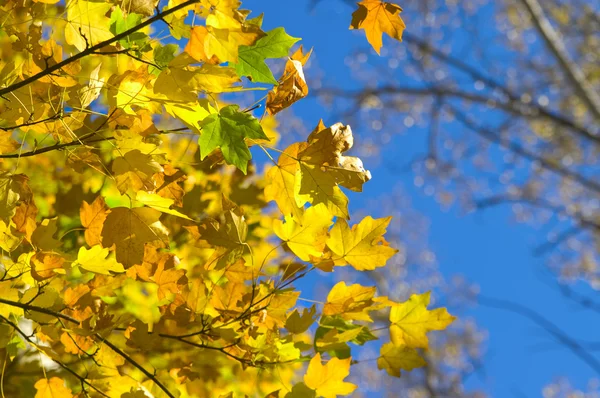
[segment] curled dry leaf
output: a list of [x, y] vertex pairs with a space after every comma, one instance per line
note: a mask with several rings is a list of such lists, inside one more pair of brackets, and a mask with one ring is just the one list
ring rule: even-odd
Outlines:
[[274, 87], [272, 91], [268, 93], [266, 104], [267, 111], [271, 116], [290, 106], [297, 101], [307, 96], [309, 91], [303, 68], [310, 57], [312, 49], [304, 55], [301, 45], [296, 52], [289, 58], [285, 66], [284, 72], [282, 76], [279, 80], [279, 85]]

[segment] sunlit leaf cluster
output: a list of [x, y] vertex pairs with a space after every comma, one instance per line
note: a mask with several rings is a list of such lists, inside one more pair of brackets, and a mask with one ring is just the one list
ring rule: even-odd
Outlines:
[[[158, 3], [136, 0], [115, 3], [83, 0], [7, 1], [0, 6], [0, 206], [0, 344], [3, 393], [7, 396], [64, 397], [210, 397], [227, 396], [332, 397], [351, 394], [358, 386], [343, 380], [351, 373], [352, 353], [365, 343], [381, 340], [377, 365], [393, 376], [426, 364], [419, 351], [428, 349], [427, 331], [444, 329], [455, 319], [444, 309], [428, 310], [429, 294], [415, 295], [403, 304], [378, 295], [376, 287], [338, 282], [325, 297], [316, 296], [303, 280], [316, 274], [325, 279], [340, 266], [366, 272], [384, 266], [396, 252], [383, 237], [391, 218], [351, 220], [345, 189], [360, 192], [372, 176], [359, 158], [346, 154], [355, 144], [351, 127], [340, 123], [327, 127], [321, 121], [306, 140], [278, 149], [275, 115], [309, 94], [305, 74], [311, 51], [293, 47], [299, 40], [280, 28], [262, 31], [262, 16], [253, 19], [237, 0], [172, 0]], [[244, 103], [231, 93], [243, 91], [266, 92], [258, 103]], [[372, 313], [388, 314], [389, 324], [375, 328]], [[270, 68], [272, 60], [286, 62], [277, 80]], [[266, 159], [267, 169], [251, 161], [258, 154]], [[383, 8], [397, 14], [399, 7], [381, 3]], [[299, 305], [307, 300], [316, 303], [309, 308]], [[264, 115], [255, 110], [264, 103]]]

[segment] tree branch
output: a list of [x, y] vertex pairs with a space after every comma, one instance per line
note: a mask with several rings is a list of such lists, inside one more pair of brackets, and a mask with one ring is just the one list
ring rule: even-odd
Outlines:
[[53, 316], [57, 318], [63, 319], [72, 323], [79, 325], [81, 323], [77, 320], [67, 315], [41, 307], [36, 306], [34, 305], [17, 302], [0, 298], [0, 304], [4, 304], [15, 307], [20, 308], [24, 310], [37, 312]]
[[0, 130], [6, 131], [10, 131], [18, 128], [36, 125], [42, 123], [59, 119], [63, 116], [62, 113], [58, 113], [54, 115], [40, 120], [22, 123], [22, 124], [6, 127], [1, 127], [0, 125]]
[[[122, 357], [128, 362], [139, 370], [151, 380], [170, 398], [176, 398], [156, 377], [123, 351], [98, 333], [94, 333], [94, 336]], [[67, 315], [41, 307], [12, 301], [0, 298], [0, 303], [30, 311], [34, 311], [50, 315], [79, 325], [79, 321]]]
[[530, 109], [534, 110], [539, 114], [553, 120], [558, 124], [572, 129], [583, 137], [598, 142], [598, 137], [583, 126], [564, 115], [561, 114], [535, 103], [527, 103], [522, 101], [521, 96], [514, 93], [507, 87], [494, 79], [459, 59], [447, 54], [408, 32], [404, 32], [403, 37], [404, 41], [417, 46], [421, 51], [425, 52], [468, 75], [474, 80], [478, 80], [482, 82], [487, 86], [497, 89], [504, 93], [513, 103], [517, 103]]
[[108, 137], [82, 142], [81, 139], [72, 141], [67, 143], [57, 144], [42, 148], [37, 149], [22, 153], [18, 153], [10, 154], [0, 155], [0, 159], [13, 158], [18, 158], [29, 157], [48, 152], [55, 150], [59, 150], [67, 147], [93, 143], [110, 140], [114, 140], [114, 137]]
[[508, 101], [502, 101], [496, 98], [448, 87], [442, 87], [437, 85], [425, 87], [410, 87], [389, 85], [371, 89], [366, 89], [357, 91], [334, 88], [324, 88], [312, 90], [317, 94], [326, 94], [342, 97], [347, 97], [352, 96], [358, 98], [358, 101], [364, 101], [368, 95], [401, 95], [432, 96], [442, 99], [446, 97], [450, 97], [457, 98], [481, 104], [488, 104], [491, 100], [495, 102], [497, 107], [513, 115], [522, 117], [527, 119], [531, 119], [539, 117], [569, 129], [586, 139], [592, 141], [597, 144], [600, 144], [600, 136], [595, 135], [585, 127], [569, 119], [564, 116], [532, 103], [525, 103], [513, 95], [508, 96]]
[[[18, 158], [29, 157], [48, 152], [55, 150], [60, 150], [66, 147], [89, 144], [105, 141], [112, 140], [116, 139], [114, 136], [84, 141], [94, 135], [104, 124], [98, 128], [94, 132], [86, 134], [76, 140], [66, 143], [59, 143], [49, 146], [37, 149], [22, 153], [17, 153], [0, 155], [0, 159], [13, 158]], [[162, 130], [158, 132], [161, 134], [168, 134], [186, 130], [188, 130], [189, 129], [186, 127], [168, 130]]]
[[575, 219], [581, 226], [590, 228], [600, 232], [600, 224], [591, 219], [586, 218], [584, 215], [578, 212], [569, 211], [564, 207], [553, 204], [541, 198], [533, 198], [521, 195], [496, 195], [489, 197], [476, 200], [475, 204], [478, 209], [482, 209], [509, 202], [516, 203], [523, 203], [550, 211], [560, 215], [564, 215], [571, 218]]
[[528, 11], [536, 28], [572, 83], [575, 87], [576, 91], [581, 99], [585, 102], [588, 108], [593, 114], [596, 119], [600, 119], [600, 95], [593, 89], [587, 80], [585, 75], [576, 63], [571, 59], [567, 50], [564, 44], [545, 15], [543, 9], [537, 0], [519, 0]]
[[200, 0], [188, 0], [180, 4], [161, 13], [158, 13], [145, 21], [109, 39], [87, 48], [83, 51], [60, 62], [26, 79], [4, 88], [0, 89], [0, 97], [5, 95], [29, 84], [43, 77], [51, 74], [59, 70], [65, 66], [71, 63], [94, 53], [106, 46], [116, 42], [157, 21], [161, 20], [165, 17], [177, 11], [194, 4], [200, 2]]
[[101, 341], [131, 364], [138, 369], [158, 386], [167, 396], [171, 398], [175, 398], [175, 396], [157, 379], [155, 375], [146, 370], [144, 367], [134, 360], [127, 354], [112, 343], [108, 340], [102, 337], [100, 334], [96, 333], [95, 336]]
[[[54, 358], [46, 356], [56, 363], [63, 369], [71, 374], [79, 380], [83, 384], [88, 386], [103, 396], [103, 397], [110, 398], [109, 396], [90, 383], [86, 378], [80, 375], [76, 372], [60, 361]], [[0, 315], [0, 320], [12, 327], [16, 331], [26, 340], [33, 346], [35, 347], [38, 345], [33, 341], [31, 340], [30, 336], [27, 336], [16, 324], [12, 322], [4, 316]]]
[[590, 179], [582, 175], [563, 167], [561, 167], [548, 160], [533, 153], [514, 142], [504, 140], [494, 132], [482, 126], [476, 124], [462, 112], [450, 105], [448, 105], [452, 110], [452, 112], [457, 119], [479, 135], [489, 141], [499, 145], [504, 148], [530, 161], [538, 162], [544, 168], [548, 170], [577, 182], [587, 188], [596, 192], [600, 193], [600, 183]]

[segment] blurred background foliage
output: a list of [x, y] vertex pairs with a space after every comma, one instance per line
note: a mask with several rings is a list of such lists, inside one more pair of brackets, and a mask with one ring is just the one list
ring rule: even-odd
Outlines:
[[[350, 49], [343, 62], [352, 77], [352, 84], [335, 76], [345, 73], [330, 66], [326, 54], [317, 52], [310, 72], [312, 95], [338, 119], [347, 122], [362, 135], [357, 150], [374, 172], [387, 174], [389, 183], [379, 198], [362, 206], [395, 215], [394, 240], [402, 250], [393, 266], [371, 274], [371, 278], [396, 298], [407, 297], [410, 292], [430, 288], [438, 289], [440, 302], [466, 311], [449, 333], [435, 335], [435, 348], [429, 352], [430, 367], [409, 373], [387, 386], [366, 361], [369, 387], [388, 396], [427, 397], [495, 396], [498, 391], [509, 391], [515, 396], [530, 396], [522, 391], [534, 391], [546, 397], [598, 397], [598, 383], [593, 377], [600, 376], [600, 362], [595, 355], [596, 342], [579, 340], [582, 323], [598, 330], [600, 302], [596, 296], [600, 283], [598, 243], [600, 236], [600, 189], [598, 156], [600, 142], [600, 3], [596, 0], [404, 0], [402, 16], [408, 26], [402, 43], [385, 42], [379, 58], [364, 40], [339, 43]], [[414, 208], [415, 196], [417, 201], [434, 199], [442, 210], [458, 217], [482, 217], [498, 208], [510, 209], [513, 230], [488, 224], [489, 234], [481, 239], [495, 240], [494, 245], [502, 247], [507, 232], [530, 243], [530, 255], [522, 261], [560, 301], [583, 317], [575, 327], [548, 303], [542, 310], [528, 306], [528, 301], [515, 298], [507, 285], [502, 297], [488, 297], [468, 270], [461, 277], [437, 268], [445, 266], [428, 240], [429, 228], [437, 218]], [[508, 313], [506, 319], [528, 322], [523, 339], [535, 345], [541, 340], [569, 353], [569, 362], [548, 364], [545, 384], [512, 387], [502, 376], [485, 372], [491, 351], [505, 349], [494, 341], [494, 330], [485, 330], [469, 315], [473, 307]], [[307, 14], [322, 19], [328, 12], [333, 20], [346, 17], [356, 3], [343, 0], [311, 0]], [[283, 122], [282, 128], [291, 134], [305, 128], [300, 114]], [[592, 377], [572, 383], [572, 362], [583, 364]], [[406, 192], [406, 184], [419, 191], [421, 197]], [[527, 358], [514, 357], [516, 371]], [[507, 384], [499, 390], [489, 386], [490, 378], [498, 385]], [[540, 294], [532, 285], [531, 297]], [[490, 260], [483, 256], [481, 268]], [[525, 273], [512, 278], [528, 278]]]

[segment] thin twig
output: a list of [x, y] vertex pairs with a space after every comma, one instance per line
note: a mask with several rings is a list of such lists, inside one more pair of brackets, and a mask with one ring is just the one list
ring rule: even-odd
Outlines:
[[18, 158], [29, 157], [48, 152], [56, 150], [60, 150], [67, 147], [75, 146], [85, 144], [93, 143], [103, 141], [113, 140], [115, 137], [107, 137], [105, 138], [101, 138], [84, 142], [80, 139], [75, 140], [67, 143], [59, 143], [47, 147], [35, 149], [28, 152], [20, 153], [8, 154], [0, 155], [0, 159], [13, 158]]
[[46, 122], [51, 121], [58, 119], [60, 119], [63, 115], [62, 113], [58, 113], [54, 115], [40, 120], [39, 120], [27, 122], [12, 126], [6, 127], [1, 127], [0, 125], [0, 130], [6, 131], [10, 131], [18, 128], [31, 126]]
[[124, 49], [122, 50], [110, 51], [96, 52], [92, 54], [97, 55], [116, 55], [123, 54], [129, 57], [138, 61], [154, 67], [160, 70], [163, 70], [160, 66], [149, 61], [147, 61], [130, 53], [130, 49]]
[[158, 386], [167, 396], [171, 398], [176, 398], [153, 374], [148, 371], [141, 365], [133, 359], [127, 354], [112, 343], [108, 340], [102, 337], [100, 334], [96, 333], [95, 336], [101, 341], [118, 354], [131, 364], [138, 369]]
[[[94, 336], [122, 357], [128, 362], [139, 370], [151, 380], [170, 398], [175, 398], [174, 396], [153, 374], [148, 371], [131, 357], [98, 333], [95, 333]], [[0, 303], [20, 308], [27, 310], [34, 311], [50, 315], [76, 324], [80, 324], [79, 321], [67, 315], [40, 307], [8, 300], [0, 298]]]
[[[83, 384], [88, 386], [106, 398], [110, 398], [109, 396], [90, 383], [86, 378], [80, 375], [76, 372], [60, 361], [54, 358], [47, 356], [49, 358], [75, 377]], [[12, 327], [16, 331], [33, 346], [37, 348], [37, 344], [19, 328], [16, 324], [12, 322], [8, 319], [1, 315], [0, 316], [0, 320]]]
[[75, 324], [80, 324], [80, 321], [67, 315], [41, 307], [36, 306], [34, 305], [17, 302], [0, 298], [0, 303], [19, 308], [29, 311], [33, 311], [37, 312], [42, 313], [66, 320]]

